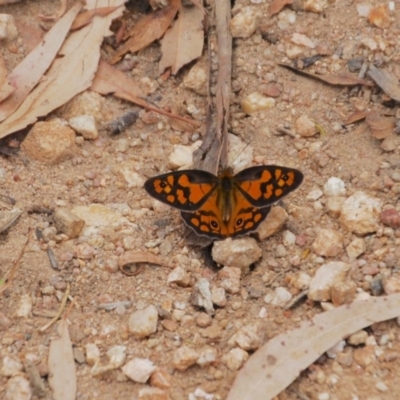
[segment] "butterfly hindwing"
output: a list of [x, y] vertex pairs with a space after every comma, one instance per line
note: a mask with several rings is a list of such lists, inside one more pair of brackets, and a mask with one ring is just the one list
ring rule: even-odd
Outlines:
[[300, 186], [303, 180], [304, 176], [299, 170], [291, 168], [271, 165], [266, 166], [259, 166], [247, 168], [234, 176], [235, 184], [246, 199], [255, 207], [266, 207], [276, 202]]
[[145, 190], [153, 197], [162, 202], [180, 210], [192, 212], [198, 210], [205, 202], [215, 189], [217, 184], [217, 177], [209, 172], [198, 170], [183, 170], [181, 171], [176, 171], [156, 176], [147, 180], [144, 185]]
[[210, 238], [217, 239], [240, 236], [255, 231], [268, 214], [270, 210], [270, 207], [259, 208], [254, 206], [238, 191], [232, 194], [235, 198], [236, 207], [232, 209], [228, 219], [224, 218], [223, 213], [224, 210], [218, 207], [218, 193], [216, 190], [207, 200], [200, 209], [194, 212], [180, 212], [185, 223], [199, 235], [206, 236]]

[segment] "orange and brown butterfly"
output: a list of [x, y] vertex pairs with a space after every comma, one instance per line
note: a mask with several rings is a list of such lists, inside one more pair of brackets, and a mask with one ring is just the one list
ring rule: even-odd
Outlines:
[[275, 165], [249, 167], [234, 175], [231, 169], [226, 169], [217, 176], [203, 170], [184, 170], [171, 172], [156, 176], [147, 180], [144, 185], [145, 190], [154, 198], [181, 211], [181, 215], [186, 224], [198, 234], [214, 239], [221, 239], [243, 235], [256, 230], [269, 213], [272, 204], [278, 201], [301, 185], [304, 176], [299, 170]]

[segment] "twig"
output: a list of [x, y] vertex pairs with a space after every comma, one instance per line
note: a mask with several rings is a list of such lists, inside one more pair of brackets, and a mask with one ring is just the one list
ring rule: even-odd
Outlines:
[[[52, 268], [56, 270], [58, 270], [60, 269], [57, 261], [54, 254], [53, 250], [49, 247], [47, 245], [47, 249], [46, 249], [49, 260]], [[35, 229], [36, 236], [38, 240], [43, 240], [43, 238], [42, 231], [38, 228]]]
[[67, 287], [60, 305], [60, 307], [57, 313], [54, 318], [41, 328], [39, 330], [40, 332], [44, 332], [46, 330], [57, 321], [60, 317], [64, 309], [69, 295], [70, 290], [70, 286], [71, 285], [67, 284]]
[[217, 90], [216, 95], [217, 127], [217, 131], [221, 138], [222, 145], [221, 147], [220, 164], [222, 168], [228, 167], [228, 133], [229, 109], [231, 85], [232, 41], [232, 37], [230, 32], [229, 23], [231, 16], [231, 4], [230, 0], [223, 0], [215, 2], [216, 25], [218, 44], [218, 61], [219, 59]]
[[19, 266], [27, 244], [29, 240], [29, 234], [28, 232], [28, 236], [25, 241], [25, 242], [22, 247], [19, 255], [17, 259], [16, 259], [7, 279], [6, 278], [6, 283], [2, 286], [0, 288], [0, 294], [3, 292], [10, 286], [17, 269]]
[[304, 290], [294, 297], [289, 301], [287, 303], [284, 307], [284, 310], [287, 310], [293, 307], [305, 297], [306, 297], [309, 291], [308, 289], [306, 290]]

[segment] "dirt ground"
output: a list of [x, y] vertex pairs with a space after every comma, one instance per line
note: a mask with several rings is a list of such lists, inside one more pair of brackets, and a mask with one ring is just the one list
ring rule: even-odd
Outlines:
[[[381, 227], [378, 231], [365, 236], [366, 251], [354, 261], [350, 261], [345, 249], [357, 235], [344, 229], [336, 217], [326, 211], [326, 196], [315, 199], [306, 196], [315, 189], [321, 189], [330, 177], [339, 177], [346, 185], [346, 198], [358, 190], [400, 210], [396, 183], [400, 173], [400, 143], [395, 136], [395, 146], [388, 151], [381, 148], [381, 141], [373, 138], [365, 121], [345, 126], [342, 122], [357, 109], [375, 109], [395, 113], [395, 105], [385, 100], [377, 87], [330, 86], [278, 66], [277, 62], [291, 63], [288, 55], [294, 46], [300, 47], [299, 58], [326, 54], [308, 70], [323, 74], [348, 71], [349, 62], [359, 59], [393, 69], [399, 79], [400, 6], [399, 2], [338, 0], [329, 2], [322, 13], [302, 11], [298, 2], [271, 19], [269, 15], [269, 1], [242, 0], [234, 4], [236, 14], [244, 6], [254, 7], [259, 18], [259, 28], [247, 39], [234, 39], [233, 58], [233, 86], [230, 131], [254, 149], [253, 163], [275, 164], [298, 168], [306, 175], [303, 185], [283, 201], [290, 218], [284, 229], [304, 239], [304, 243], [284, 246], [286, 251], [276, 253], [282, 242], [282, 231], [261, 242], [262, 257], [248, 274], [241, 277], [241, 291], [227, 295], [227, 305], [216, 309], [209, 326], [202, 326], [203, 311], [190, 304], [192, 284], [185, 288], [166, 282], [171, 269], [179, 265], [186, 270], [192, 283], [204, 276], [213, 285], [219, 285], [218, 269], [213, 269], [205, 252], [187, 244], [183, 234], [184, 228], [177, 211], [171, 209], [153, 210], [153, 202], [140, 186], [129, 186], [120, 171], [125, 167], [138, 174], [139, 181], [168, 170], [168, 158], [176, 144], [189, 145], [199, 137], [199, 133], [174, 130], [167, 118], [158, 115], [150, 124], [143, 111], [135, 124], [116, 137], [101, 131], [99, 139], [78, 141], [78, 150], [70, 160], [53, 165], [44, 165], [30, 159], [22, 151], [12, 156], [0, 156], [0, 195], [13, 197], [23, 212], [17, 223], [0, 235], [0, 278], [7, 276], [28, 234], [30, 239], [11, 286], [1, 296], [0, 359], [11, 355], [23, 363], [33, 359], [44, 379], [45, 393], [31, 398], [53, 399], [46, 375], [49, 344], [56, 331], [54, 326], [43, 333], [38, 330], [50, 320], [42, 315], [44, 311], [56, 311], [68, 283], [71, 288], [71, 297], [76, 301], [69, 315], [71, 342], [83, 356], [77, 363], [78, 399], [136, 399], [139, 389], [150, 385], [132, 382], [118, 369], [94, 378], [84, 353], [87, 343], [97, 344], [105, 364], [107, 351], [115, 345], [126, 346], [127, 360], [135, 357], [148, 358], [171, 378], [171, 386], [163, 391], [172, 399], [225, 399], [237, 374], [220, 361], [231, 348], [228, 341], [240, 327], [257, 321], [262, 324], [266, 340], [323, 311], [319, 302], [302, 301], [289, 311], [265, 302], [265, 295], [274, 295], [276, 287], [284, 287], [295, 296], [298, 292], [290, 283], [289, 277], [304, 272], [312, 277], [324, 261], [351, 262], [356, 290], [371, 293], [370, 278], [399, 277], [398, 247], [400, 230]], [[340, 357], [333, 358], [323, 355], [280, 395], [278, 399], [320, 399], [377, 400], [400, 398], [400, 330], [396, 321], [386, 321], [366, 329], [368, 341], [357, 345], [346, 344]], [[100, 203], [130, 221], [128, 226], [98, 230], [93, 235], [71, 239], [51, 234], [48, 243], [38, 243], [33, 234], [34, 229], [52, 227], [52, 219], [44, 214], [27, 213], [33, 206], [50, 208], [86, 206]], [[156, 89], [150, 98], [158, 105], [182, 110], [193, 104], [199, 111], [195, 118], [204, 123], [207, 98], [184, 88], [182, 81], [189, 67], [165, 81], [158, 77], [159, 44], [155, 44], [138, 53], [131, 76], [135, 81], [155, 83]], [[0, 12], [13, 15], [17, 22], [43, 32], [39, 15], [57, 12], [58, 2], [39, 0], [0, 7]], [[129, 250], [150, 251], [158, 255], [163, 244], [162, 255], [170, 267], [146, 265], [138, 276], [128, 277], [115, 268], [115, 260]], [[152, 304], [164, 310], [158, 321], [157, 332], [144, 339], [136, 339], [127, 331], [130, 313]], [[218, 350], [217, 360], [204, 368], [196, 364], [181, 372], [172, 366], [175, 352], [183, 344], [198, 350], [208, 345]], [[240, 101], [253, 92], [267, 90], [269, 83], [280, 90], [274, 107], [248, 115], [241, 112]], [[333, 257], [320, 257], [310, 248], [320, 228], [331, 229], [342, 234], [342, 250]], [[393, 4], [389, 26], [381, 30], [358, 13], [363, 4], [375, 6]], [[12, 69], [26, 54], [28, 48], [21, 36], [2, 49], [8, 70]], [[101, 113], [105, 121], [111, 121], [131, 108], [130, 104], [107, 96]], [[296, 119], [305, 114], [322, 128], [312, 137], [301, 137], [296, 131]], [[291, 39], [294, 32], [304, 34], [316, 44], [314, 48], [294, 44]], [[26, 317], [17, 317], [17, 311], [27, 294], [33, 307]], [[46, 250], [47, 245], [52, 247], [61, 270], [52, 270]], [[99, 308], [99, 304], [126, 301], [130, 304], [109, 311]], [[0, 398], [4, 398], [9, 377], [0, 374]], [[294, 135], [277, 134], [278, 125]], [[61, 110], [48, 117], [62, 116]], [[373, 348], [370, 358], [364, 353]]]

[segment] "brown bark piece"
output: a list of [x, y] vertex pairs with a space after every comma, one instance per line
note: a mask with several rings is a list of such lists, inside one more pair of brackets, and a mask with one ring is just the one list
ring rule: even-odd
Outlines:
[[54, 223], [58, 231], [64, 233], [70, 238], [74, 238], [78, 237], [83, 228], [85, 224], [85, 221], [77, 216], [68, 209], [66, 208], [60, 208], [55, 211], [54, 216]]

